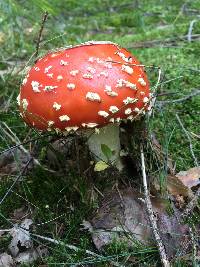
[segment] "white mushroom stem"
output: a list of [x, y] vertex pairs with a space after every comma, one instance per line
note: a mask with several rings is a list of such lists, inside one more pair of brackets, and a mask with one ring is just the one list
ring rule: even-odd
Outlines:
[[[119, 125], [115, 124], [109, 124], [106, 126], [98, 129], [98, 133], [93, 130], [88, 130], [86, 134], [87, 134], [88, 139], [87, 144], [88, 142], [89, 149], [96, 161], [98, 161], [102, 160], [107, 163], [111, 163], [113, 166], [117, 167], [118, 171], [123, 169], [123, 165], [120, 158], [120, 148], [119, 129]], [[105, 144], [112, 152], [112, 156], [108, 159], [101, 149], [101, 144]]]

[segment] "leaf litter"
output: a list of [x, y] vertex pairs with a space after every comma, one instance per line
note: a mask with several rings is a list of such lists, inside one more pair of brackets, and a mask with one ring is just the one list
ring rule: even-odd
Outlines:
[[[118, 241], [126, 242], [130, 248], [134, 245], [134, 240], [145, 245], [156, 245], [153, 239], [152, 230], [149, 225], [149, 220], [144, 202], [143, 195], [131, 189], [120, 190], [120, 196], [118, 191], [107, 193], [94, 217], [89, 221], [84, 221], [83, 226], [91, 233], [94, 244], [98, 250], [103, 250], [107, 245], [111, 244], [114, 240], [120, 242]], [[174, 207], [174, 213], [171, 217], [166, 211], [167, 204], [165, 200], [155, 197], [151, 199], [159, 230], [166, 249], [167, 253], [170, 258], [176, 256], [178, 251], [180, 256], [184, 244], [188, 242], [188, 226], [180, 223], [180, 212]]]
[[[22, 224], [14, 224], [13, 228], [9, 230], [9, 234], [12, 238], [10, 243], [8, 246], [8, 253], [6, 252], [0, 254], [0, 267], [5, 267], [17, 266], [17, 264], [30, 264], [32, 263], [39, 258], [41, 258], [48, 255], [48, 251], [45, 247], [40, 245], [36, 247], [34, 245], [33, 241], [31, 237], [30, 229], [33, 223], [32, 219], [25, 218], [21, 223]], [[4, 234], [8, 232], [6, 230], [6, 232]]]

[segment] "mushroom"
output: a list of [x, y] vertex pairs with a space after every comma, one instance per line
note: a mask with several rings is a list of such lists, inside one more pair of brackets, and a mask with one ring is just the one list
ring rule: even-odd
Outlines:
[[133, 56], [125, 49], [114, 43], [106, 41], [91, 41], [79, 45], [67, 47], [56, 51], [50, 52], [38, 60], [28, 73], [23, 81], [18, 99], [21, 115], [27, 124], [44, 131], [50, 131], [54, 130], [61, 133], [68, 133], [72, 131], [80, 131], [85, 132], [88, 137], [88, 144], [90, 150], [97, 160], [108, 160], [103, 153], [101, 149], [101, 144], [107, 145], [113, 153], [109, 161], [119, 169], [123, 168], [122, 167], [119, 154], [120, 150], [119, 129], [120, 121], [133, 120], [148, 109], [149, 95], [149, 83], [143, 68], [134, 56]]

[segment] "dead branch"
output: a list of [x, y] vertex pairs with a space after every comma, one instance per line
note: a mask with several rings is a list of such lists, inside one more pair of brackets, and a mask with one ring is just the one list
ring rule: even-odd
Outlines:
[[141, 151], [140, 149], [141, 157], [141, 165], [142, 171], [143, 183], [145, 199], [146, 204], [150, 222], [155, 239], [157, 243], [157, 246], [159, 251], [162, 264], [165, 267], [170, 267], [170, 264], [166, 253], [165, 248], [161, 239], [160, 236], [158, 228], [154, 215], [151, 202], [149, 195], [147, 183], [146, 173], [145, 168], [145, 162], [144, 157], [143, 146], [141, 143]]
[[192, 227], [189, 227], [189, 231], [191, 239], [192, 246], [193, 250], [192, 248], [193, 252], [193, 258], [194, 262], [197, 262], [197, 247], [198, 247], [196, 238], [195, 237], [194, 232]]

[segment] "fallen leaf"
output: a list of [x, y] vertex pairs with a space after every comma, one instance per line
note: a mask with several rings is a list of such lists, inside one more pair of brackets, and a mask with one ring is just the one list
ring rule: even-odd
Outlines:
[[95, 164], [94, 171], [98, 172], [103, 171], [109, 167], [109, 165], [103, 161], [99, 161]]
[[7, 253], [3, 253], [1, 254], [0, 255], [0, 267], [12, 267], [14, 266], [14, 262], [12, 257], [8, 254]]
[[16, 224], [14, 226], [9, 232], [12, 237], [12, 239], [8, 247], [9, 251], [10, 251], [11, 255], [4, 253], [0, 254], [0, 267], [9, 267], [20, 266], [17, 264], [30, 264], [37, 260], [39, 258], [47, 257], [48, 255], [48, 250], [45, 246], [41, 245], [40, 244], [37, 248], [33, 246], [33, 241], [31, 240], [31, 236], [29, 231], [30, 227], [33, 223], [34, 222], [30, 219], [24, 219], [20, 225]]
[[192, 168], [186, 171], [182, 171], [176, 174], [176, 178], [177, 176], [178, 178], [183, 184], [189, 188], [195, 187], [196, 186], [200, 184], [200, 167], [196, 167]]
[[91, 232], [93, 231], [93, 228], [90, 222], [85, 220], [84, 219], [81, 225], [84, 227], [81, 229], [85, 230], [89, 230], [87, 231]]
[[[182, 181], [175, 175], [170, 175], [169, 173], [166, 178], [166, 188], [168, 192], [172, 195], [176, 197], [176, 196], [180, 195], [184, 197], [189, 197], [187, 198], [191, 199], [195, 196], [194, 195], [191, 189], [184, 185]], [[154, 191], [154, 194], [161, 191], [161, 188], [158, 180], [152, 177], [152, 184], [151, 182], [152, 191]]]
[[30, 263], [28, 264], [35, 262], [33, 261], [37, 260], [38, 256], [37, 251], [33, 249], [29, 250], [28, 250], [25, 252], [19, 253], [17, 257], [15, 259], [16, 262], [19, 263], [23, 264]]
[[175, 175], [168, 175], [166, 179], [167, 179], [167, 188], [170, 194], [175, 195], [173, 196], [181, 195], [185, 197], [189, 197], [190, 199], [194, 196], [192, 191], [191, 188], [199, 185], [200, 183], [200, 167], [195, 167], [186, 171], [182, 171], [178, 173]]
[[191, 198], [193, 197], [193, 193], [191, 189], [184, 185], [181, 180], [179, 180], [177, 176], [173, 175], [168, 175], [166, 178], [167, 188], [168, 192], [172, 195], [176, 196], [177, 195], [182, 195], [182, 196]]
[[[91, 220], [89, 230], [92, 236], [93, 241], [98, 250], [102, 250], [106, 245], [110, 244], [113, 240], [124, 241], [131, 247], [133, 244], [133, 239], [137, 240], [145, 245], [155, 245], [155, 242], [149, 220], [146, 210], [146, 206], [144, 202], [143, 195], [134, 191], [131, 189], [126, 189], [119, 192], [111, 192], [106, 194], [96, 214]], [[174, 208], [174, 216], [171, 216], [165, 211], [166, 207], [166, 201], [159, 198], [152, 198], [152, 203], [154, 212], [156, 215], [156, 219], [160, 234], [165, 246], [168, 256], [172, 257], [179, 251], [181, 251], [184, 242], [188, 241], [186, 236], [184, 236], [188, 230], [187, 226], [180, 224], [178, 219], [180, 215], [178, 210]], [[89, 225], [87, 222], [85, 226]]]
[[33, 222], [31, 219], [25, 219], [20, 225], [20, 227], [17, 223], [11, 230], [10, 233], [12, 237], [11, 243], [9, 245], [9, 249], [12, 255], [12, 256], [16, 257], [20, 251], [20, 248], [27, 249], [32, 248], [33, 246], [33, 242], [31, 239], [30, 232], [29, 234], [29, 229]]
[[40, 246], [35, 249], [28, 249], [27, 251], [19, 253], [17, 257], [15, 259], [16, 262], [19, 263], [24, 264], [28, 264], [32, 263], [38, 259], [39, 258], [46, 257], [48, 254], [48, 250], [45, 248], [41, 248]]

